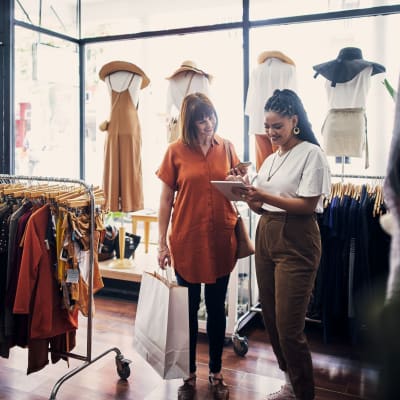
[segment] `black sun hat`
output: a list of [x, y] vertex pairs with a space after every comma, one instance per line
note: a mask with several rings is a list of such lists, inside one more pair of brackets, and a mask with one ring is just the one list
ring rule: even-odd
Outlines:
[[313, 78], [315, 78], [320, 74], [330, 81], [331, 81], [331, 86], [336, 86], [336, 83], [344, 83], [351, 80], [365, 68], [372, 66], [372, 71], [371, 75], [382, 73], [386, 71], [385, 67], [375, 62], [364, 60], [363, 58], [361, 49], [354, 47], [348, 47], [341, 49], [336, 59], [313, 66], [313, 68], [316, 72]]

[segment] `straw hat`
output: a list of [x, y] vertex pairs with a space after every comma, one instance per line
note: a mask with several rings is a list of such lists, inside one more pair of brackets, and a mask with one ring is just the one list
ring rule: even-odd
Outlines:
[[123, 61], [113, 61], [106, 64], [100, 69], [99, 74], [100, 79], [104, 81], [106, 76], [114, 72], [120, 71], [124, 71], [131, 72], [135, 74], [141, 75], [143, 79], [142, 80], [141, 89], [143, 89], [149, 85], [150, 80], [142, 70], [136, 65], [129, 62]]
[[187, 60], [182, 62], [181, 66], [168, 77], [165, 79], [171, 79], [177, 75], [178, 74], [185, 71], [192, 71], [198, 74], [206, 76], [210, 81], [212, 79], [212, 75], [209, 74], [202, 70], [198, 68], [196, 63], [195, 62], [190, 60]]
[[336, 83], [344, 83], [351, 80], [366, 67], [372, 66], [372, 71], [371, 76], [380, 73], [385, 72], [385, 67], [375, 62], [364, 60], [363, 58], [361, 49], [354, 47], [347, 47], [342, 49], [341, 49], [336, 59], [313, 66], [313, 68], [316, 72], [313, 78], [315, 78], [320, 74], [330, 81], [331, 81], [331, 86], [336, 86]]
[[265, 61], [270, 58], [276, 58], [288, 64], [295, 66], [295, 65], [294, 61], [280, 51], [264, 51], [259, 55], [257, 60], [259, 64], [261, 64]]

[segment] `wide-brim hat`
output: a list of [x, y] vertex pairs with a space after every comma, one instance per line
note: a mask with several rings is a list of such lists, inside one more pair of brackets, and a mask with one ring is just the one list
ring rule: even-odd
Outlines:
[[113, 61], [106, 64], [100, 69], [99, 74], [100, 79], [104, 81], [106, 76], [114, 72], [120, 71], [124, 71], [131, 72], [135, 74], [141, 75], [143, 79], [142, 80], [141, 89], [143, 89], [149, 85], [150, 80], [141, 68], [134, 64], [129, 62], [123, 61]]
[[187, 60], [182, 62], [181, 66], [176, 70], [168, 77], [165, 78], [167, 79], [171, 79], [177, 75], [182, 72], [189, 71], [191, 71], [197, 73], [197, 74], [205, 76], [211, 81], [212, 77], [213, 76], [208, 73], [207, 73], [199, 68], [195, 62], [190, 60]]
[[315, 78], [320, 74], [333, 83], [330, 86], [336, 86], [336, 83], [344, 83], [351, 80], [365, 68], [372, 66], [372, 71], [371, 75], [382, 73], [386, 71], [385, 67], [375, 62], [364, 60], [363, 58], [361, 49], [354, 47], [348, 47], [341, 49], [336, 59], [313, 66], [313, 68], [316, 72], [313, 78]]
[[274, 51], [265, 51], [260, 54], [259, 55], [257, 59], [258, 63], [260, 64], [264, 63], [267, 59], [272, 58], [276, 58], [288, 64], [295, 66], [295, 64], [293, 60], [289, 57], [282, 53], [283, 52], [272, 50]]

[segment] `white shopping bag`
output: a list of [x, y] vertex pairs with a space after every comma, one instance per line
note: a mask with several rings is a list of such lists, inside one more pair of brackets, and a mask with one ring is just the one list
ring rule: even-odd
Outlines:
[[139, 294], [135, 323], [134, 345], [135, 349], [155, 370], [163, 379], [187, 378], [189, 374], [189, 332], [188, 289], [165, 278], [156, 273], [143, 272]]

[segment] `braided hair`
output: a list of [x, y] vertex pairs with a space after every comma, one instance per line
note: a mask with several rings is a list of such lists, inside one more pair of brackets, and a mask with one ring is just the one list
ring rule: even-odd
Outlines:
[[282, 116], [291, 117], [297, 114], [298, 120], [297, 126], [300, 130], [300, 133], [296, 136], [301, 140], [307, 141], [319, 146], [319, 143], [315, 136], [310, 122], [301, 100], [295, 92], [289, 89], [284, 89], [282, 90], [276, 89], [271, 97], [267, 101], [263, 110], [266, 112], [272, 111]]

